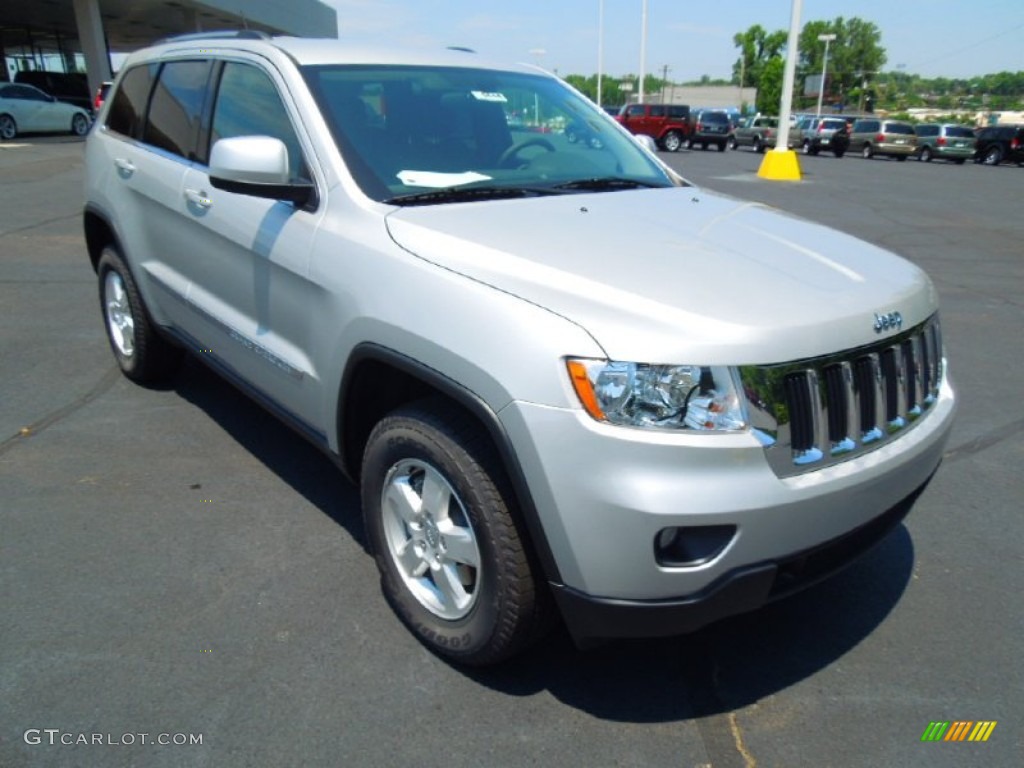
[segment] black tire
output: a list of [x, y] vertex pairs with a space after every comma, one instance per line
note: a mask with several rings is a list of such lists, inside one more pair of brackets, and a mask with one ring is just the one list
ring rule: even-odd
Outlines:
[[[362, 504], [368, 544], [380, 571], [382, 589], [392, 608], [417, 638], [433, 652], [463, 664], [479, 666], [500, 662], [520, 651], [546, 628], [549, 599], [519, 524], [512, 492], [485, 432], [465, 414], [441, 401], [429, 400], [401, 408], [380, 421], [369, 436], [362, 464]], [[435, 513], [420, 495], [427, 486], [434, 489]], [[403, 504], [411, 493], [417, 503]], [[457, 539], [459, 552], [449, 546]]]
[[683, 144], [683, 138], [678, 131], [669, 131], [664, 137], [662, 141], [664, 147], [666, 151], [675, 152], [679, 151]]
[[844, 149], [834, 149], [834, 154], [837, 159], [842, 158], [844, 155], [846, 150]]
[[897, 155], [895, 159], [899, 162], [905, 162], [908, 156], [904, 155]]
[[864, 159], [871, 159], [874, 155], [873, 147], [869, 144], [865, 144], [862, 149], [862, 155]]
[[13, 140], [17, 135], [17, 126], [16, 122], [12, 116], [3, 113], [0, 117], [0, 140]]
[[809, 150], [809, 154], [812, 156], [818, 156], [820, 152], [820, 146], [816, 145], [812, 145]]
[[719, 152], [723, 152], [726, 151], [727, 146], [727, 142], [725, 141], [721, 141], [717, 143], [717, 148]]
[[1003, 156], [1003, 152], [999, 146], [991, 146], [985, 153], [983, 159], [984, 164], [996, 166], [1002, 162]]
[[923, 162], [931, 162], [933, 158], [931, 150], [927, 145], [921, 149], [918, 159]]
[[764, 152], [764, 146], [759, 136], [755, 136], [753, 143], [753, 148], [756, 153], [761, 154]]
[[708, 148], [708, 143], [706, 142], [701, 142], [701, 147], [702, 151], [706, 151]]
[[803, 154], [807, 155], [811, 154], [811, 146], [809, 140], [804, 140], [801, 146], [801, 150]]
[[76, 136], [84, 136], [88, 133], [90, 126], [90, 121], [83, 113], [77, 113], [72, 117], [71, 128], [71, 133]]
[[961, 165], [965, 164], [965, 158], [959, 158], [954, 161], [957, 165]]
[[183, 351], [164, 339], [156, 330], [130, 272], [114, 245], [106, 245], [103, 250], [97, 266], [100, 301], [106, 333], [117, 363], [126, 377], [140, 384], [152, 386], [166, 383], [179, 369]]
[[728, 144], [729, 148], [734, 151], [738, 149], [738, 143], [735, 137], [730, 137]]

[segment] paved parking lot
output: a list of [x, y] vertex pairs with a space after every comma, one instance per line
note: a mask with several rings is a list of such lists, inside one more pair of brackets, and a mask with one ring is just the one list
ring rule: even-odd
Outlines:
[[[819, 220], [901, 253], [930, 271], [942, 299], [945, 337], [962, 406], [945, 463], [903, 527], [841, 575], [793, 599], [678, 640], [616, 644], [581, 654], [558, 632], [546, 645], [498, 670], [469, 672], [451, 667], [424, 651], [395, 619], [379, 595], [373, 563], [363, 549], [356, 493], [320, 454], [194, 362], [168, 390], [142, 390], [119, 377], [107, 347], [80, 230], [81, 143], [53, 137], [0, 145], [0, 637], [0, 766], [681, 766], [1018, 766], [1024, 742], [1024, 629], [1022, 625], [1024, 460], [1024, 222], [1018, 213], [1024, 169], [803, 157], [804, 183], [763, 182], [754, 176], [761, 158], [751, 152], [685, 152], [661, 156], [701, 185]], [[995, 720], [998, 724], [985, 744], [920, 742], [925, 728], [935, 720]]]

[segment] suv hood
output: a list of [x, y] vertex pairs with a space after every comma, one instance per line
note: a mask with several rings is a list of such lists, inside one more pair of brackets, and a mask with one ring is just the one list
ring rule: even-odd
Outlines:
[[901, 313], [904, 330], [924, 320], [938, 308], [936, 294], [928, 276], [907, 261], [851, 236], [783, 214], [760, 204], [747, 203], [688, 187], [400, 208], [385, 218], [391, 236], [399, 246], [419, 257], [526, 300], [574, 322], [590, 333], [611, 359], [656, 363], [735, 364], [774, 363], [815, 356], [876, 342], [875, 314]]

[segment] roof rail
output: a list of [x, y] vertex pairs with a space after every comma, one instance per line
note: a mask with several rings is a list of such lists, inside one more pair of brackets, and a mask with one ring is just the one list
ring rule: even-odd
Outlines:
[[162, 39], [160, 43], [184, 42], [223, 39], [241, 39], [268, 40], [273, 37], [266, 32], [258, 30], [243, 29], [241, 30], [225, 30], [191, 33], [172, 36]]

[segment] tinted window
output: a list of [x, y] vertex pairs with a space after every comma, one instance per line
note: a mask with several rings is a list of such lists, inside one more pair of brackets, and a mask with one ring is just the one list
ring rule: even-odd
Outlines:
[[147, 120], [143, 133], [143, 139], [146, 143], [180, 156], [193, 159], [207, 91], [211, 66], [211, 61], [179, 61], [166, 63], [162, 68], [151, 101]]
[[107, 128], [133, 138], [141, 138], [145, 109], [157, 70], [158, 65], [148, 65], [134, 68], [126, 72], [114, 94], [107, 116]]
[[913, 126], [903, 123], [887, 123], [885, 126], [885, 132], [888, 133], [903, 135], [914, 135], [914, 131]]
[[48, 101], [48, 99], [43, 93], [32, 87], [26, 86], [14, 85], [4, 89], [3, 94], [3, 98], [23, 100]]
[[677, 118], [687, 118], [689, 115], [689, 108], [686, 106], [669, 106], [669, 116]]
[[958, 126], [948, 126], [945, 130], [945, 134], [950, 137], [963, 138], [974, 138], [974, 134], [972, 130], [966, 127]]
[[927, 125], [920, 125], [915, 129], [918, 136], [928, 137], [937, 136], [939, 132], [939, 126]]
[[235, 63], [226, 63], [218, 91], [213, 121], [211, 143], [223, 138], [257, 135], [280, 139], [287, 147], [292, 178], [305, 177], [301, 148], [285, 107], [274, 84], [264, 72], [251, 65]]
[[650, 117], [664, 117], [666, 111], [664, 106], [660, 105], [653, 105], [650, 109]]
[[701, 114], [701, 123], [727, 124], [729, 122], [728, 115], [723, 112], [710, 112]]
[[644, 105], [632, 105], [627, 108], [626, 114], [629, 116], [643, 116], [645, 112]]

